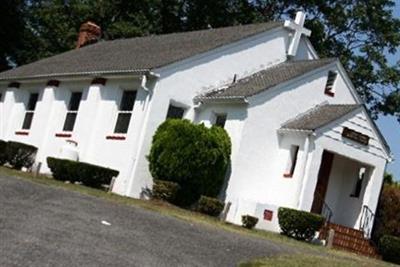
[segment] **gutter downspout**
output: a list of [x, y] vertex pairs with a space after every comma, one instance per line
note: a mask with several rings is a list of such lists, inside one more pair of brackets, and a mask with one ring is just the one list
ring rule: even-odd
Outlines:
[[[143, 120], [141, 129], [139, 137], [139, 145], [135, 156], [133, 159], [133, 164], [130, 169], [128, 175], [129, 180], [128, 181], [128, 186], [126, 187], [125, 194], [123, 195], [130, 196], [131, 191], [135, 177], [135, 173], [137, 168], [138, 163], [138, 159], [143, 149], [143, 142], [145, 137], [146, 127], [147, 124], [149, 119], [149, 116], [151, 108], [151, 100], [153, 93], [154, 92], [147, 87], [148, 80], [146, 75], [142, 76], [141, 88], [148, 93], [146, 97], [144, 105], [145, 107], [145, 116]], [[157, 74], [152, 73], [152, 76], [156, 77], [158, 79], [160, 76]]]

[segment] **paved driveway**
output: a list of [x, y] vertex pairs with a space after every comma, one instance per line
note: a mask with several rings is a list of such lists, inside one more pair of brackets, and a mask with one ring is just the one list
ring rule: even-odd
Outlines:
[[[234, 266], [241, 261], [275, 254], [289, 250], [266, 240], [249, 237], [206, 226], [193, 224], [139, 208], [121, 205], [66, 190], [40, 185], [16, 178], [0, 176], [0, 266], [163, 266]], [[101, 220], [111, 222], [110, 226], [102, 225]]]

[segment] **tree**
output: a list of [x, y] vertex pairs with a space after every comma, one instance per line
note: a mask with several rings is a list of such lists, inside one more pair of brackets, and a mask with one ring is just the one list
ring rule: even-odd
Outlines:
[[150, 171], [154, 179], [174, 182], [179, 184], [180, 188], [177, 198], [178, 204], [185, 206], [192, 204], [202, 195], [213, 197], [217, 196], [220, 192], [230, 160], [231, 147], [230, 138], [224, 129], [216, 126], [209, 129], [202, 124], [198, 125], [193, 124], [187, 120], [172, 119], [165, 122], [159, 126], [153, 138], [152, 145], [148, 158]]
[[24, 23], [22, 17], [22, 11], [25, 3], [21, 0], [6, 0], [2, 2], [2, 7], [0, 10], [0, 51], [0, 72], [11, 68], [15, 53], [17, 53], [18, 48], [17, 47], [18, 42], [23, 38], [24, 27]]
[[275, 20], [282, 20], [293, 16], [297, 10], [303, 9], [309, 15], [305, 25], [312, 30], [311, 40], [321, 57], [338, 57], [348, 72], [358, 92], [369, 105], [371, 113], [376, 117], [378, 113], [396, 115], [400, 120], [400, 62], [388, 62], [388, 55], [394, 55], [400, 45], [400, 20], [393, 17], [394, 0], [330, 0], [326, 1], [308, 0], [282, 0], [278, 1], [264, 0], [144, 0], [140, 1], [120, 0], [18, 0], [14, 1], [6, 0], [6, 8], [2, 9], [0, 37], [8, 42], [0, 44], [0, 64], [19, 65], [72, 49], [75, 45], [77, 33], [80, 25], [87, 20], [92, 20], [103, 28], [103, 39], [112, 39], [208, 28]]
[[376, 215], [374, 231], [373, 236], [374, 240], [378, 240], [384, 235], [391, 235], [395, 236], [400, 237], [400, 185], [394, 184], [385, 184], [381, 193]]
[[400, 44], [400, 20], [393, 17], [393, 9], [396, 2], [389, 0], [357, 0], [353, 1], [343, 0], [318, 1], [314, 0], [285, 0], [281, 1], [253, 0], [254, 7], [265, 20], [278, 19], [294, 16], [295, 11], [304, 9], [308, 16], [305, 26], [312, 30], [311, 40], [316, 49], [322, 57], [338, 57], [346, 68], [357, 90], [364, 100], [369, 104], [373, 116], [379, 112], [395, 115], [400, 118], [400, 67], [399, 62], [393, 63], [388, 62], [387, 55], [395, 54]]

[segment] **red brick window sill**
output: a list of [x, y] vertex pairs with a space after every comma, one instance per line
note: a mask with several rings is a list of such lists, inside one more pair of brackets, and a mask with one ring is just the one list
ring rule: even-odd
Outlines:
[[126, 136], [116, 135], [109, 135], [105, 137], [107, 138], [105, 139], [110, 140], [126, 140]]
[[334, 97], [335, 95], [335, 93], [331, 91], [325, 91], [325, 95], [327, 95], [331, 97]]
[[16, 130], [15, 135], [22, 135], [26, 136], [30, 134], [29, 133], [28, 131], [17, 131]]
[[70, 133], [57, 133], [56, 132], [55, 137], [64, 138], [68, 138], [72, 137], [72, 134]]

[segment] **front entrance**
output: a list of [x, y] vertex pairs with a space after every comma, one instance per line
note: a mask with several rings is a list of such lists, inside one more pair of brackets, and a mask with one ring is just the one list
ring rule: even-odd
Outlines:
[[321, 214], [323, 207], [327, 190], [328, 184], [333, 162], [334, 154], [328, 151], [324, 151], [322, 157], [321, 165], [319, 171], [318, 175], [318, 179], [314, 193], [314, 198], [311, 210], [312, 213]]

